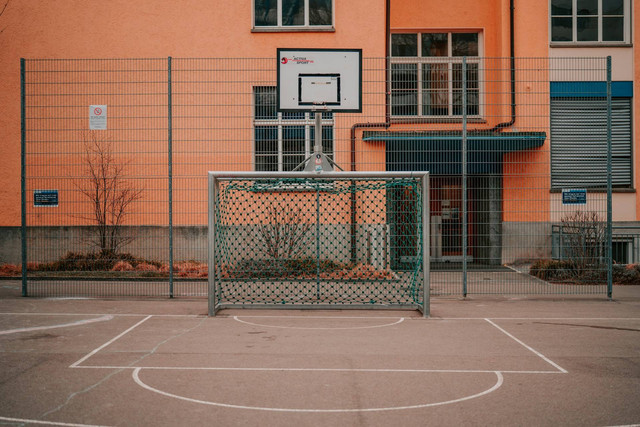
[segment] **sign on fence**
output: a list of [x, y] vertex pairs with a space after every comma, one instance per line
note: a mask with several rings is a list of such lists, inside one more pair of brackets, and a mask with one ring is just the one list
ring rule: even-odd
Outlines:
[[562, 204], [586, 204], [587, 200], [587, 189], [562, 189]]
[[89, 126], [90, 130], [107, 130], [107, 105], [90, 105], [89, 112]]
[[58, 203], [59, 199], [58, 194], [58, 190], [34, 190], [33, 201], [35, 207], [58, 207]]

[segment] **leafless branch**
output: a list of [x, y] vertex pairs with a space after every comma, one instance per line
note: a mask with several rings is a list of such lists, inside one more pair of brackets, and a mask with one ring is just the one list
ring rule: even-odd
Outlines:
[[90, 221], [96, 225], [96, 237], [92, 243], [102, 251], [116, 252], [124, 245], [130, 242], [134, 238], [121, 236], [121, 228], [130, 210], [132, 204], [142, 198], [143, 191], [132, 184], [125, 176], [131, 160], [120, 161], [114, 156], [111, 143], [94, 131], [83, 132], [82, 137], [84, 154], [83, 159], [83, 177], [75, 180], [74, 185], [90, 204], [91, 208], [90, 213], [75, 216]]
[[[10, 0], [6, 0], [2, 8], [2, 10], [0, 10], [0, 17], [3, 15], [9, 4]], [[6, 28], [6, 26], [1, 29], [0, 30], [0, 34], [2, 34]]]
[[304, 239], [311, 227], [311, 224], [303, 222], [302, 209], [299, 207], [289, 210], [284, 207], [269, 207], [266, 213], [266, 223], [262, 223], [259, 229], [260, 235], [265, 245], [263, 252], [276, 260], [283, 258], [291, 259], [301, 254], [304, 249]]
[[601, 263], [604, 253], [604, 244], [606, 237], [606, 224], [595, 211], [582, 211], [578, 210], [561, 218], [563, 245], [566, 249], [565, 254], [569, 261], [573, 262], [577, 276], [581, 275], [593, 268]]
[[10, 1], [11, 0], [7, 0], [4, 5], [1, 11], [0, 10], [0, 15], [1, 17], [4, 13]]

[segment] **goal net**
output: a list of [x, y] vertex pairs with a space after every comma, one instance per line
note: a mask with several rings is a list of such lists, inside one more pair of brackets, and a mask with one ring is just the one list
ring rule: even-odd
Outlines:
[[426, 317], [429, 312], [428, 216], [428, 175], [424, 173], [366, 172], [331, 172], [317, 173], [209, 172], [209, 314], [214, 316], [218, 309], [232, 307], [335, 308], [418, 308]]

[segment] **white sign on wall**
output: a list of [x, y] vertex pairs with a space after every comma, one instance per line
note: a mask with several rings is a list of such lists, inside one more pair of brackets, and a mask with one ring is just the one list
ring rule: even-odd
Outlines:
[[107, 130], [107, 105], [90, 105], [89, 110], [89, 130]]

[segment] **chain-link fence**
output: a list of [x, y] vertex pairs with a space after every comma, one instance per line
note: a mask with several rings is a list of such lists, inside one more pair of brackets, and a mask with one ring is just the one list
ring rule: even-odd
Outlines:
[[[493, 58], [442, 56], [363, 58], [361, 113], [322, 113], [322, 150], [344, 171], [430, 171], [430, 242], [432, 295], [610, 293], [612, 280], [611, 197], [613, 187], [631, 187], [630, 100], [612, 90], [610, 63], [606, 58]], [[217, 59], [165, 59], [22, 60], [22, 259], [6, 261], [21, 266], [24, 295], [61, 296], [205, 296], [207, 292], [207, 171], [291, 171], [312, 153], [315, 129], [313, 113], [276, 111], [276, 58]], [[403, 243], [401, 234], [388, 233], [388, 262], [399, 267], [415, 259], [417, 247]], [[408, 201], [397, 195], [394, 209], [404, 209]], [[633, 246], [639, 231], [625, 230]]]

